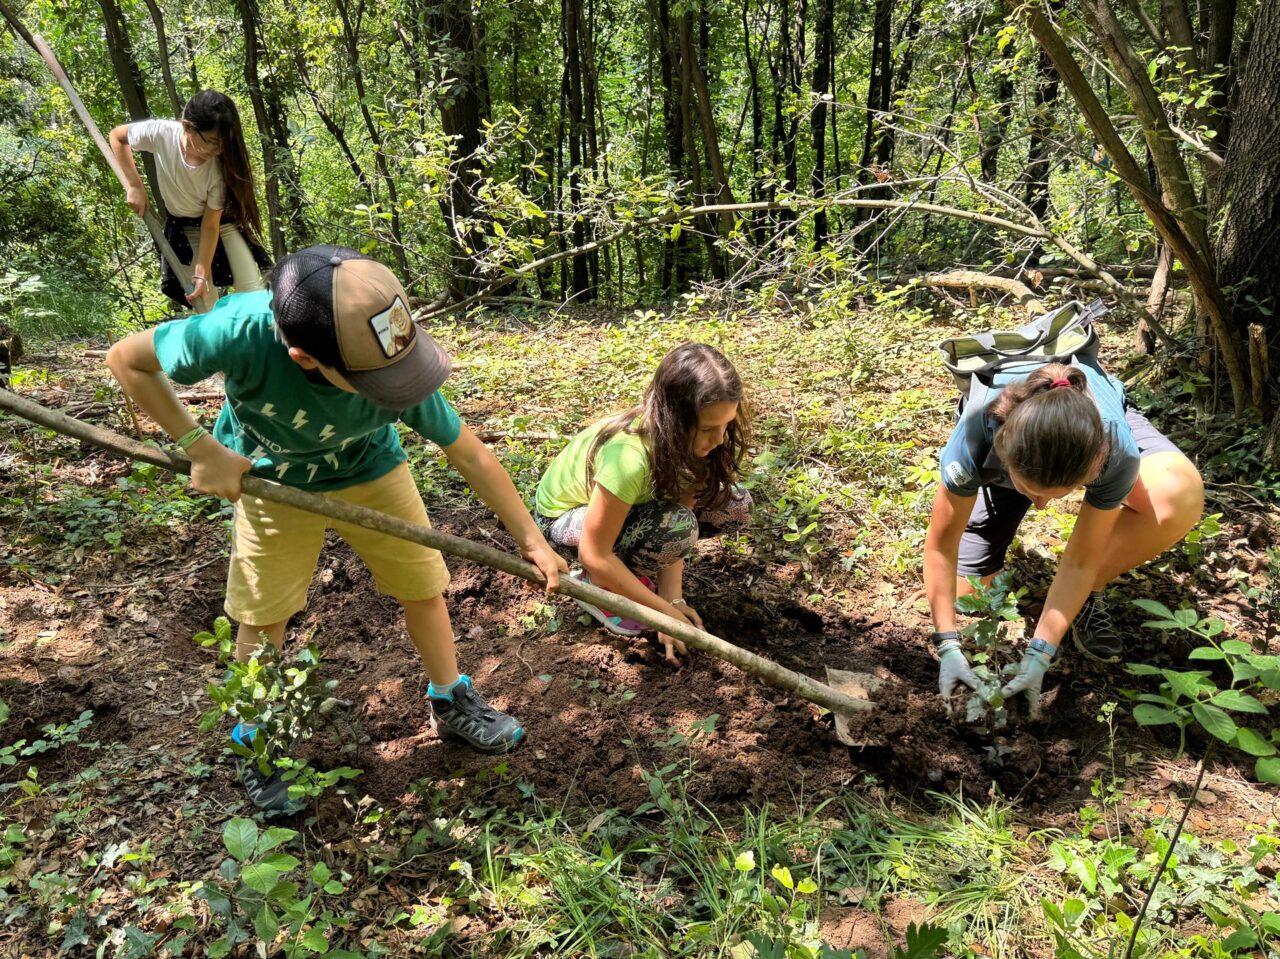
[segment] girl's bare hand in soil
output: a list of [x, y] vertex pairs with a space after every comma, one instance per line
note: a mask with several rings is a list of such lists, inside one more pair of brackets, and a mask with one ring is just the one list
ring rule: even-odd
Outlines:
[[693, 608], [682, 602], [678, 604], [674, 604], [680, 613], [691, 625], [700, 630], [705, 630], [703, 622], [699, 614]]
[[680, 666], [681, 662], [677, 655], [682, 656], [687, 656], [687, 647], [683, 642], [667, 634], [659, 632], [658, 638], [664, 649], [666, 661], [674, 666]]
[[192, 460], [191, 482], [193, 487], [200, 492], [220, 497], [235, 503], [241, 496], [241, 477], [253, 467], [250, 460], [228, 449], [210, 436], [205, 436], [191, 446], [188, 452]]

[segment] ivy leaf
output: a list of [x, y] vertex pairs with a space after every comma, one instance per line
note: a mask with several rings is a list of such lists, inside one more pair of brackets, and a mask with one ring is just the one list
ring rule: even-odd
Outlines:
[[1193, 700], [1197, 699], [1205, 686], [1203, 681], [1205, 674], [1201, 672], [1191, 672], [1165, 669], [1160, 672], [1169, 683], [1172, 689], [1182, 697]]
[[1264, 715], [1268, 712], [1265, 705], [1254, 697], [1235, 689], [1229, 689], [1221, 692], [1211, 698], [1210, 702], [1224, 709]]
[[1212, 735], [1226, 743], [1231, 743], [1235, 738], [1237, 731], [1237, 726], [1227, 713], [1221, 709], [1213, 705], [1205, 703], [1196, 703], [1191, 706], [1193, 714], [1202, 727]]
[[328, 948], [328, 941], [323, 930], [313, 927], [306, 932], [301, 941], [301, 944], [314, 952], [325, 952]]
[[1149, 599], [1136, 599], [1132, 603], [1150, 615], [1155, 616], [1167, 621], [1175, 621], [1174, 613], [1165, 606], [1157, 601]]
[[281, 873], [286, 873], [295, 868], [300, 864], [299, 860], [293, 856], [283, 853], [273, 853], [263, 858], [262, 863], [271, 866]]
[[1162, 671], [1160, 668], [1146, 664], [1136, 663], [1127, 663], [1126, 669], [1130, 674], [1142, 676], [1161, 675]]
[[274, 943], [279, 931], [279, 921], [270, 907], [264, 904], [254, 917], [254, 926], [255, 932], [259, 939], [268, 945]]

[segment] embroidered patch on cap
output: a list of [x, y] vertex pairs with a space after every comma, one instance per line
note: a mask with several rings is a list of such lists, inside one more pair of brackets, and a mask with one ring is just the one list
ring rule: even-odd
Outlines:
[[945, 470], [947, 478], [952, 486], [965, 486], [972, 482], [972, 475], [957, 461], [952, 461], [946, 465]]
[[389, 358], [396, 356], [410, 344], [413, 338], [413, 324], [411, 313], [398, 295], [392, 305], [386, 310], [371, 317], [369, 321], [377, 337], [384, 354]]

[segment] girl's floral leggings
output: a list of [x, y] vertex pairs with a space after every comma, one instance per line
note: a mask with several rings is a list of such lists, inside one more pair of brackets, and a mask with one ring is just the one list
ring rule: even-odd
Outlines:
[[[614, 552], [634, 574], [654, 577], [662, 569], [691, 555], [699, 539], [742, 530], [750, 525], [751, 496], [743, 487], [734, 485], [728, 502], [718, 509], [692, 509], [672, 501], [654, 501], [631, 508], [614, 547]], [[535, 513], [537, 523], [551, 545], [569, 560], [576, 559], [587, 508], [584, 504], [553, 519]]]

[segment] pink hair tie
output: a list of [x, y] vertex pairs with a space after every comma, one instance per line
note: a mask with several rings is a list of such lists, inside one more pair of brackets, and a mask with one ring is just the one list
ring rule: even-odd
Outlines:
[[1062, 387], [1070, 387], [1071, 383], [1069, 379], [1065, 378], [1059, 378], [1052, 381], [1051, 387], [1055, 388]]

